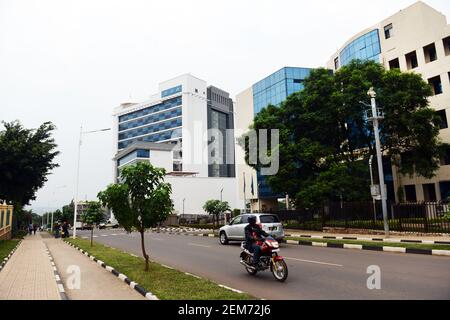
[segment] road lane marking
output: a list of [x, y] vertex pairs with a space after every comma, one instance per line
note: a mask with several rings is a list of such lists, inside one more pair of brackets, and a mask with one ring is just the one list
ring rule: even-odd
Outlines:
[[163, 241], [163, 239], [159, 238], [149, 238], [150, 240]]
[[100, 235], [103, 237], [107, 237], [109, 235]]
[[294, 258], [288, 257], [284, 257], [286, 258], [284, 259], [291, 260], [302, 262], [317, 264], [324, 265], [334, 266], [339, 267], [343, 267], [343, 265], [331, 263], [322, 262], [318, 261], [308, 260]]
[[199, 244], [192, 243], [188, 243], [188, 245], [192, 246], [196, 246], [201, 247], [209, 248], [212, 246], [208, 246]]
[[117, 236], [117, 234], [111, 234], [111, 236]]

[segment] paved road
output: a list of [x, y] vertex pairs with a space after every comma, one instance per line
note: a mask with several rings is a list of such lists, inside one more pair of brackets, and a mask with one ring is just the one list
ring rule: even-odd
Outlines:
[[[214, 281], [249, 293], [261, 298], [270, 299], [413, 299], [450, 299], [450, 258], [420, 255], [402, 254], [341, 249], [282, 245], [281, 254], [286, 257], [289, 270], [289, 277], [285, 283], [276, 282], [269, 271], [250, 277], [239, 263], [240, 248], [238, 244], [223, 246], [218, 243], [219, 239], [178, 235], [146, 233], [146, 246], [152, 259], [182, 271], [189, 272]], [[141, 256], [139, 233], [126, 234], [122, 231], [112, 230], [95, 231], [96, 236], [95, 241]], [[375, 264], [381, 268], [381, 290], [368, 290], [366, 284], [368, 276], [367, 267]], [[89, 237], [89, 232], [81, 230], [80, 235]]]

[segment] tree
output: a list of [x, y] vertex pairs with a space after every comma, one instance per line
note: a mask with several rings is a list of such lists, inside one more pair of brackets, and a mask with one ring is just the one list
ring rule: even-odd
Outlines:
[[[376, 155], [372, 125], [367, 116], [372, 116], [367, 106], [370, 102], [366, 92], [373, 86], [377, 94], [377, 103], [383, 110], [385, 119], [381, 122], [380, 133], [384, 157], [392, 162], [398, 169], [401, 174], [417, 175], [429, 178], [433, 177], [439, 165], [439, 160], [446, 145], [439, 140], [439, 118], [436, 112], [429, 107], [428, 98], [431, 94], [431, 87], [416, 73], [403, 73], [398, 70], [385, 70], [381, 65], [371, 61], [354, 61], [332, 74], [328, 69], [314, 69], [304, 83], [304, 90], [288, 97], [279, 107], [269, 106], [261, 111], [255, 118], [251, 128], [257, 131], [263, 129], [279, 129], [280, 138], [279, 153], [280, 166], [277, 174], [267, 178], [269, 184], [276, 193], [288, 193], [295, 201], [297, 207], [309, 207], [320, 206], [326, 201], [340, 199], [349, 201], [370, 199], [369, 185], [368, 158]], [[244, 136], [238, 141], [246, 152], [247, 164], [249, 153], [248, 141]], [[261, 163], [249, 164], [258, 170], [262, 167]]]
[[111, 208], [120, 225], [124, 227], [127, 232], [131, 232], [134, 227], [141, 234], [141, 244], [143, 256], [145, 259], [145, 271], [149, 271], [149, 257], [145, 248], [144, 235], [147, 228], [154, 227], [159, 223], [166, 219], [173, 209], [173, 204], [170, 197], [172, 191], [170, 183], [164, 183], [164, 177], [166, 173], [165, 169], [157, 168], [146, 162], [140, 162], [135, 165], [125, 167], [121, 170], [120, 179], [120, 183], [109, 185], [106, 190], [99, 193], [98, 196], [102, 204]]
[[[47, 180], [47, 177], [51, 170], [59, 166], [53, 161], [59, 153], [56, 149], [57, 146], [52, 136], [55, 126], [50, 122], [46, 122], [36, 129], [26, 129], [17, 121], [8, 123], [2, 122], [6, 130], [0, 131], [0, 171], [2, 174], [0, 181], [0, 199], [4, 199], [13, 204], [15, 214], [19, 216], [22, 208], [35, 198], [36, 191], [41, 188]], [[15, 219], [16, 223], [21, 221]]]
[[219, 220], [219, 216], [220, 214], [230, 210], [230, 207], [227, 201], [223, 202], [219, 200], [208, 200], [204, 205], [203, 207], [204, 211], [213, 216], [217, 222], [218, 225]]
[[87, 224], [91, 227], [91, 248], [93, 245], [93, 233], [94, 227], [101, 223], [103, 220], [104, 222], [104, 216], [102, 208], [101, 203], [96, 201], [91, 201], [89, 202], [88, 202], [86, 210], [84, 212], [81, 217], [82, 221]]

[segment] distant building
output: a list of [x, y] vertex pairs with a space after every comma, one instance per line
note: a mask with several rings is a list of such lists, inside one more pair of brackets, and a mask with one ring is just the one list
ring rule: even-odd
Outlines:
[[12, 226], [13, 210], [13, 206], [11, 205], [7, 205], [5, 201], [0, 200], [0, 240], [7, 240], [11, 238], [12, 234]]
[[[422, 75], [423, 79], [430, 84], [433, 90], [433, 95], [430, 99], [430, 106], [437, 110], [441, 118], [440, 136], [444, 142], [450, 143], [450, 130], [448, 124], [448, 111], [450, 107], [450, 27], [445, 16], [423, 2], [420, 1], [367, 29], [360, 32], [346, 42], [330, 59], [327, 64], [330, 69], [337, 70], [354, 59], [371, 60], [381, 63], [388, 69], [397, 68], [405, 72], [414, 72]], [[400, 187], [404, 188], [405, 200], [410, 201], [434, 201], [444, 199], [450, 196], [450, 149], [441, 161], [441, 166], [435, 178], [427, 179], [416, 176], [411, 177], [398, 174], [396, 168], [390, 166], [389, 162], [385, 163], [386, 172], [386, 181], [389, 197], [398, 201], [396, 191]]]
[[[277, 106], [282, 102], [290, 95], [303, 89], [303, 81], [310, 74], [311, 68], [285, 67], [259, 81], [252, 86], [236, 96], [236, 129], [240, 129], [240, 133], [247, 131], [249, 127], [253, 122], [254, 116], [264, 108], [271, 104]], [[245, 164], [245, 153], [239, 145], [236, 149], [237, 167], [238, 189], [240, 201], [245, 201], [252, 211], [266, 211], [278, 209], [278, 199], [286, 196], [274, 193], [268, 184], [266, 178], [249, 166]]]
[[234, 129], [234, 104], [228, 93], [213, 86], [207, 86], [206, 82], [189, 74], [160, 83], [158, 93], [141, 102], [126, 102], [114, 109], [114, 137], [115, 141], [114, 172], [115, 181], [119, 180], [121, 168], [142, 161], [148, 161], [155, 166], [165, 168], [167, 173], [166, 181], [172, 184], [172, 197], [177, 214], [204, 214], [203, 205], [209, 199], [221, 199], [229, 202], [231, 207], [239, 206], [236, 188]]

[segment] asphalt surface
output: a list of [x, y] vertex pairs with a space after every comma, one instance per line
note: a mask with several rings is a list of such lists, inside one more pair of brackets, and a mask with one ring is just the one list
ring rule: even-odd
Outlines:
[[[269, 271], [258, 273], [256, 277], [249, 276], [239, 261], [240, 244], [236, 243], [226, 246], [220, 245], [217, 238], [200, 237], [151, 233], [146, 233], [146, 247], [151, 259], [182, 271], [191, 273], [211, 280], [217, 283], [241, 290], [260, 298], [269, 299], [283, 299], [287, 300], [318, 299], [356, 300], [363, 299], [409, 299], [420, 300], [429, 299], [450, 300], [450, 258], [446, 257], [339, 249], [332, 248], [310, 247], [282, 244], [280, 254], [285, 257], [289, 270], [289, 277], [285, 283], [278, 283]], [[126, 234], [123, 230], [95, 230], [95, 241], [142, 257], [138, 233]], [[367, 288], [367, 279], [372, 275], [367, 273], [368, 266], [378, 266], [381, 271], [381, 290], [371, 290]], [[77, 231], [79, 236], [90, 237], [90, 231]]]

